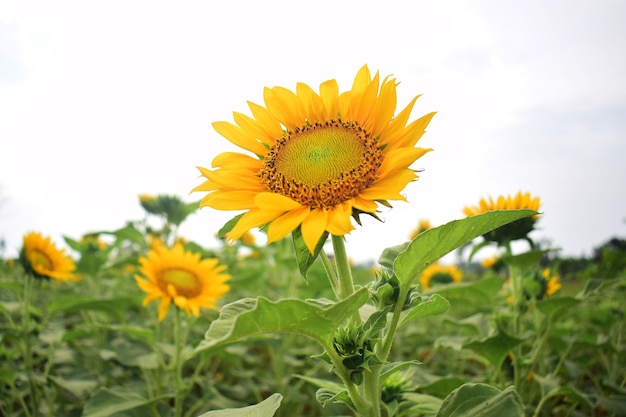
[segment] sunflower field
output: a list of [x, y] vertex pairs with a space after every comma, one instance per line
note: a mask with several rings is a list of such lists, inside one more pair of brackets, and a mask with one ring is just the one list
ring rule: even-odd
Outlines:
[[[174, 195], [138, 195], [146, 218], [129, 221], [116, 230], [100, 230], [54, 242], [43, 230], [26, 232], [17, 258], [0, 260], [0, 416], [166, 417], [273, 416], [462, 417], [626, 416], [626, 241], [615, 238], [596, 248], [591, 258], [561, 258], [552, 247], [532, 240], [531, 233], [541, 218], [541, 199], [528, 193], [483, 198], [463, 209], [467, 217], [434, 227], [425, 219], [415, 219], [417, 227], [408, 240], [399, 236], [397, 246], [382, 249], [380, 257], [370, 264], [353, 264], [343, 240], [367, 215], [376, 218], [380, 207], [405, 198], [400, 192], [419, 175], [409, 166], [432, 150], [416, 147], [434, 112], [411, 121], [410, 115], [416, 98], [396, 113], [396, 82], [362, 67], [350, 90], [340, 93], [334, 79], [321, 84], [318, 93], [303, 83], [294, 92], [278, 86], [264, 91], [265, 106], [249, 103], [251, 116], [234, 112], [234, 122], [215, 122], [214, 129], [246, 153], [228, 152], [215, 156], [210, 168], [199, 168], [204, 181], [192, 191], [205, 194], [201, 200], [189, 203]], [[186, 219], [201, 207], [239, 212], [215, 234], [221, 244], [210, 248], [186, 239], [177, 232]], [[488, 246], [498, 254], [477, 262], [479, 252]], [[445, 264], [440, 259], [454, 251], [458, 262]]]

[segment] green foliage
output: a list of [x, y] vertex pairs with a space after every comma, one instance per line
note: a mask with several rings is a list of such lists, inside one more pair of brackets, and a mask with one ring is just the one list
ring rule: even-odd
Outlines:
[[[501, 246], [501, 261], [508, 269], [487, 271], [472, 263], [461, 263], [465, 281], [436, 286], [425, 292], [416, 285], [422, 270], [456, 248], [473, 246], [472, 254], [490, 242], [472, 242], [489, 231], [532, 215], [533, 211], [500, 211], [451, 222], [418, 235], [413, 241], [384, 250], [379, 260], [383, 269], [374, 275], [367, 264], [349, 267], [343, 256], [326, 256], [323, 243], [329, 238], [324, 235], [314, 253], [310, 254], [297, 230], [289, 238], [267, 245], [237, 241], [210, 248], [188, 241], [184, 247], [204, 257], [218, 257], [231, 276], [231, 290], [220, 303], [219, 311], [203, 310], [196, 319], [172, 308], [164, 322], [158, 323], [155, 304], [141, 305], [145, 295], [134, 281], [138, 258], [145, 255], [156, 237], [169, 246], [178, 239], [179, 218], [166, 198], [146, 213], [163, 221], [161, 227], [152, 227], [147, 220], [129, 222], [117, 230], [93, 232], [78, 239], [65, 237], [83, 280], [56, 286], [51, 280], [32, 279], [18, 264], [0, 261], [0, 414], [13, 417], [41, 415], [94, 416], [322, 416], [359, 415], [376, 417], [441, 416], [622, 416], [626, 398], [624, 386], [626, 281], [618, 247], [606, 248], [596, 260], [566, 264], [548, 248], [536, 247], [521, 254]], [[550, 296], [529, 286], [546, 285], [540, 273], [544, 267], [558, 272], [563, 265], [578, 265], [561, 276], [562, 289]], [[238, 221], [236, 217], [219, 231], [222, 237]], [[187, 215], [195, 210], [194, 204], [180, 203]], [[341, 249], [341, 239], [333, 239], [333, 250]]]

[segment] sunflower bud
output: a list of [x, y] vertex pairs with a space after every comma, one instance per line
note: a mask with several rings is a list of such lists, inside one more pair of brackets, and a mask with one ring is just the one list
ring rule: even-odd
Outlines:
[[333, 339], [333, 345], [337, 353], [341, 356], [343, 365], [348, 371], [352, 382], [358, 385], [362, 383], [363, 379], [363, 372], [368, 369], [370, 365], [382, 363], [375, 357], [375, 347], [380, 338], [381, 331], [386, 326], [386, 316], [388, 309], [382, 311], [378, 311], [372, 314], [365, 323], [357, 325], [350, 323], [347, 326], [338, 328]]
[[[398, 277], [386, 270], [382, 270], [380, 271], [376, 271], [376, 277], [370, 286], [370, 294], [373, 301], [379, 310], [395, 306], [398, 302], [400, 295], [400, 283]], [[411, 301], [414, 297], [415, 290], [412, 288], [407, 295], [403, 303], [403, 310], [409, 308], [411, 305]]]

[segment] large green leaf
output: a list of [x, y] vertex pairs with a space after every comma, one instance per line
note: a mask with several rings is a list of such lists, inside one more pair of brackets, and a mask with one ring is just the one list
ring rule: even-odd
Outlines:
[[502, 255], [500, 258], [504, 263], [510, 266], [518, 268], [521, 270], [527, 270], [532, 267], [536, 267], [544, 256], [550, 251], [548, 250], [532, 250], [516, 255]]
[[494, 367], [499, 368], [501, 365], [504, 359], [512, 349], [525, 340], [510, 336], [500, 329], [496, 334], [481, 341], [475, 341], [464, 345], [464, 347], [474, 350], [477, 353], [489, 360], [489, 361]]
[[573, 297], [554, 297], [552, 298], [548, 298], [543, 300], [537, 301], [536, 306], [537, 309], [547, 316], [548, 319], [551, 320], [560, 312], [566, 309], [574, 306], [580, 303], [582, 301]]
[[194, 353], [244, 340], [250, 337], [271, 333], [293, 333], [307, 336], [316, 340], [325, 347], [330, 343], [337, 327], [366, 302], [368, 298], [368, 292], [367, 288], [363, 288], [338, 303], [328, 305], [314, 302], [295, 299], [285, 299], [274, 302], [262, 297], [256, 299], [246, 298], [227, 305], [223, 307], [217, 320], [211, 323], [204, 340], [196, 348]]
[[455, 249], [472, 240], [492, 230], [516, 220], [536, 214], [534, 210], [496, 210], [450, 222], [441, 226], [430, 229], [420, 234], [402, 251], [398, 255], [393, 264], [393, 269], [403, 286], [412, 285], [427, 267]]
[[398, 328], [414, 320], [425, 317], [442, 314], [446, 312], [450, 306], [450, 303], [444, 298], [438, 294], [434, 294], [433, 296], [423, 298], [419, 304], [404, 312], [403, 311]]
[[451, 303], [453, 307], [465, 307], [470, 306], [489, 307], [492, 301], [500, 291], [504, 283], [504, 279], [497, 277], [490, 277], [474, 281], [457, 283], [453, 285], [440, 286], [432, 290], [444, 297]]
[[123, 318], [130, 307], [138, 303], [130, 298], [120, 297], [104, 299], [72, 296], [74, 297], [69, 297], [59, 298], [52, 301], [47, 306], [49, 314], [53, 314], [59, 312], [63, 312], [67, 313], [85, 311], [97, 311], [113, 315], [119, 318]]
[[122, 387], [116, 387], [112, 388], [101, 388], [95, 392], [86, 404], [83, 410], [82, 417], [109, 417], [115, 414], [160, 401], [169, 396], [161, 396], [148, 399], [141, 394], [130, 391], [126, 388]]
[[210, 411], [199, 416], [200, 417], [270, 417], [274, 416], [276, 411], [279, 407], [282, 400], [282, 395], [278, 393], [275, 393], [258, 404], [236, 409], [229, 409]]
[[479, 383], [467, 383], [456, 389], [445, 398], [436, 417], [474, 417], [478, 416], [485, 417], [524, 417], [523, 401], [512, 385], [502, 391], [490, 385]]

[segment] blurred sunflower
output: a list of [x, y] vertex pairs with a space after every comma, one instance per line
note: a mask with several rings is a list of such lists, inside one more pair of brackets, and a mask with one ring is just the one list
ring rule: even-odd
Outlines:
[[429, 220], [427, 219], [419, 219], [417, 228], [413, 230], [409, 236], [410, 240], [414, 240], [417, 236], [423, 232], [432, 228], [432, 226]]
[[64, 249], [58, 249], [49, 237], [45, 237], [36, 232], [30, 232], [23, 236], [23, 246], [19, 256], [26, 271], [31, 271], [35, 276], [55, 279], [57, 283], [61, 282], [76, 281], [80, 280], [80, 276], [74, 274], [73, 272], [76, 268], [75, 264], [72, 258], [66, 254]]
[[[509, 210], [528, 209], [538, 211], [540, 206], [540, 197], [532, 197], [530, 193], [525, 193], [519, 192], [514, 196], [499, 196], [495, 201], [490, 197], [487, 199], [481, 198], [477, 206], [466, 206], [463, 211], [467, 216], [473, 216], [494, 210]], [[515, 240], [524, 239], [528, 240], [532, 247], [534, 246], [528, 235], [534, 228], [534, 226], [539, 217], [537, 214], [529, 217], [523, 218], [510, 223], [495, 229], [483, 235], [485, 240], [492, 241], [501, 244]]]
[[341, 237], [353, 230], [351, 215], [360, 225], [359, 214], [366, 213], [376, 217], [379, 203], [390, 208], [389, 200], [406, 200], [401, 192], [408, 183], [418, 178], [416, 171], [408, 167], [430, 150], [415, 146], [435, 113], [430, 113], [409, 123], [409, 117], [417, 97], [395, 116], [397, 82], [388, 76], [381, 82], [378, 72], [372, 77], [367, 66], [363, 66], [356, 75], [351, 90], [339, 94], [336, 79], [321, 83], [319, 94], [306, 84], [298, 83], [294, 92], [282, 87], [264, 88], [265, 107], [248, 102], [252, 117], [234, 112], [234, 123], [216, 122], [212, 125], [217, 132], [236, 145], [254, 155], [231, 152], [221, 153], [212, 162], [212, 169], [198, 167], [206, 181], [192, 190], [198, 192], [208, 192], [199, 205], [221, 210], [241, 210], [245, 211], [225, 237], [234, 242], [252, 228], [266, 226], [268, 243], [281, 239], [299, 227], [305, 244], [312, 253], [325, 232]]
[[455, 265], [447, 265], [447, 266], [436, 263], [427, 267], [422, 273], [418, 279], [423, 290], [427, 290], [434, 284], [440, 284], [457, 283], [462, 280], [462, 271]]
[[211, 258], [201, 259], [200, 254], [185, 251], [181, 244], [177, 244], [171, 249], [159, 244], [152, 247], [147, 256], [139, 259], [141, 275], [135, 275], [136, 282], [147, 295], [142, 303], [145, 307], [150, 301], [161, 298], [158, 313], [158, 320], [162, 321], [165, 317], [172, 301], [177, 307], [186, 311], [188, 315], [192, 314], [198, 316], [200, 307], [216, 309], [216, 302], [231, 288], [225, 283], [231, 277], [223, 272], [227, 267], [218, 264], [218, 259]]
[[554, 294], [561, 289], [562, 285], [559, 281], [560, 279], [560, 275], [552, 272], [548, 267], [542, 271], [541, 275], [545, 282], [545, 287], [544, 296], [550, 296]]

